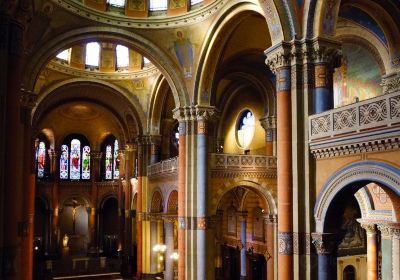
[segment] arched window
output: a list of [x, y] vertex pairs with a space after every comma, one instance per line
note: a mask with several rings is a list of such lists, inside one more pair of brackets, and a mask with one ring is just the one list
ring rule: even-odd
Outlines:
[[90, 179], [90, 147], [87, 141], [83, 136], [76, 135], [72, 135], [67, 137], [61, 147], [60, 162], [60, 179], [64, 179], [79, 180], [81, 179], [86, 180]]
[[70, 48], [65, 50], [64, 50], [61, 52], [57, 54], [56, 58], [66, 61], [68, 61], [69, 63], [70, 57], [70, 53], [71, 49]]
[[107, 0], [107, 4], [117, 7], [124, 7], [125, 5], [125, 0]]
[[255, 127], [255, 119], [254, 115], [251, 110], [246, 109], [241, 113], [237, 122], [237, 131], [236, 135], [237, 137], [237, 141], [240, 147], [244, 149], [248, 147], [252, 141], [254, 135]]
[[129, 49], [126, 47], [121, 45], [117, 45], [116, 50], [117, 64], [117, 68], [124, 68], [129, 66]]
[[48, 155], [47, 151], [49, 147], [49, 143], [45, 136], [41, 135], [38, 139], [38, 143], [36, 149], [35, 155], [36, 163], [36, 175], [38, 179], [42, 179], [48, 176], [50, 165], [50, 159]]
[[149, 59], [143, 56], [143, 64], [145, 65], [149, 65], [151, 62]]
[[117, 179], [119, 178], [119, 161], [118, 157], [119, 145], [118, 140], [114, 138], [116, 137], [110, 136], [105, 139], [105, 140], [102, 145], [103, 157], [103, 165], [102, 163], [103, 175], [104, 179], [108, 180]]
[[149, 10], [152, 11], [158, 11], [167, 10], [167, 6], [168, 2], [167, 0], [150, 0], [149, 5]]
[[89, 66], [99, 67], [100, 55], [100, 44], [96, 42], [86, 43], [86, 55], [85, 64]]

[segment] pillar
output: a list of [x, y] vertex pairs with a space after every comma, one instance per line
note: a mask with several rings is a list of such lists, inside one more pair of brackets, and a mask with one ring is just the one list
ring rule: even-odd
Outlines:
[[379, 224], [377, 226], [381, 234], [381, 241], [382, 263], [381, 267], [382, 275], [382, 280], [391, 280], [393, 279], [392, 274], [392, 230], [390, 226], [385, 224]]
[[277, 179], [278, 201], [278, 211], [279, 215], [278, 224], [278, 241], [279, 247], [278, 264], [278, 275], [279, 279], [286, 280], [293, 279], [293, 198], [292, 165], [291, 114], [290, 69], [288, 65], [284, 63], [277, 71]]
[[271, 156], [275, 155], [276, 137], [276, 117], [272, 116], [267, 116], [261, 119], [260, 120], [261, 126], [264, 128], [265, 132], [266, 150], [266, 154], [267, 156]]
[[150, 164], [154, 164], [158, 162], [159, 160], [159, 156], [160, 140], [160, 136], [151, 136], [151, 140], [150, 155]]
[[215, 243], [215, 249], [216, 259], [215, 263], [216, 271], [216, 279], [221, 279], [222, 277], [222, 267], [223, 263], [222, 256], [222, 252], [221, 248], [223, 240], [223, 231], [222, 227], [223, 217], [223, 211], [221, 210], [217, 210], [217, 212], [214, 218], [215, 238], [216, 242]]
[[318, 280], [335, 280], [337, 272], [336, 269], [336, 254], [337, 244], [339, 239], [338, 235], [330, 233], [312, 233], [312, 242], [316, 249], [318, 257]]
[[95, 255], [98, 253], [99, 242], [98, 237], [98, 212], [96, 208], [98, 201], [98, 189], [97, 182], [101, 180], [101, 174], [100, 170], [102, 153], [100, 151], [96, 151], [92, 150], [90, 153], [91, 167], [91, 199], [93, 203], [93, 207], [90, 209], [89, 218], [90, 243], [89, 253]]
[[145, 160], [144, 155], [145, 155], [144, 151], [144, 147], [143, 143], [139, 139], [138, 146], [138, 152], [137, 157], [138, 155], [137, 168], [137, 180], [138, 178], [137, 187], [137, 209], [136, 228], [137, 250], [137, 271], [136, 275], [138, 279], [141, 279], [143, 271], [143, 217], [144, 219], [143, 210], [143, 176], [144, 174], [143, 169]]
[[125, 193], [125, 229], [125, 250], [124, 254], [125, 258], [124, 260], [126, 268], [126, 273], [129, 277], [133, 272], [132, 262], [133, 256], [133, 247], [132, 243], [133, 239], [132, 230], [132, 221], [133, 217], [132, 206], [132, 199], [133, 199], [131, 179], [133, 178], [134, 174], [135, 150], [134, 144], [126, 144], [125, 147], [125, 178], [126, 182], [124, 191]]
[[174, 273], [173, 260], [171, 256], [174, 251], [174, 234], [173, 230], [174, 224], [174, 218], [170, 217], [164, 217], [164, 223], [165, 243], [166, 247], [165, 260], [165, 272], [164, 276], [165, 280], [173, 280], [174, 278]]
[[368, 221], [363, 221], [360, 219], [358, 219], [362, 227], [366, 230], [367, 236], [367, 279], [370, 280], [378, 280], [378, 257], [377, 238], [377, 234], [375, 224], [367, 222]]
[[393, 270], [392, 274], [393, 276], [393, 280], [400, 280], [400, 225], [396, 225], [398, 226], [392, 228], [392, 236], [393, 234], [392, 243], [392, 264]]
[[266, 240], [268, 256], [266, 260], [266, 279], [269, 280], [274, 280], [274, 273], [275, 253], [274, 255], [275, 247], [275, 236], [276, 218], [274, 215], [270, 215], [265, 219], [266, 229]]
[[247, 279], [247, 268], [246, 249], [246, 242], [247, 244], [246, 235], [246, 230], [247, 224], [246, 220], [247, 216], [247, 212], [243, 212], [238, 214], [239, 221], [240, 225], [240, 240], [241, 244], [240, 253], [240, 279]]

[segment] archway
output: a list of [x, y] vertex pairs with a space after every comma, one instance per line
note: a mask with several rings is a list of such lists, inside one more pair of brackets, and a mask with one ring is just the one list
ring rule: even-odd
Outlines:
[[102, 250], [104, 255], [108, 257], [117, 257], [118, 255], [119, 244], [120, 240], [119, 235], [119, 228], [118, 203], [117, 198], [113, 196], [109, 196], [104, 199], [101, 205], [100, 212], [100, 237]]

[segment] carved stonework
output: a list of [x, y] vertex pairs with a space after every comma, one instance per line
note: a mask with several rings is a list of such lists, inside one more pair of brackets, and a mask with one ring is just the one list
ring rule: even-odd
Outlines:
[[29, 109], [33, 109], [37, 104], [37, 94], [31, 93], [33, 92], [23, 89], [21, 89], [21, 93], [22, 92], [20, 101], [22, 106]]
[[280, 232], [278, 234], [278, 253], [281, 255], [292, 255], [293, 253], [293, 235], [292, 233]]
[[398, 74], [392, 75], [384, 77], [383, 77], [382, 81], [383, 93], [386, 94], [392, 93], [395, 92], [400, 91], [400, 73]]
[[316, 38], [312, 43], [311, 54], [312, 60], [316, 63], [326, 63], [330, 68], [334, 68], [340, 66], [341, 54], [341, 43], [336, 41], [320, 38]]
[[376, 232], [376, 227], [374, 223], [366, 221], [361, 219], [357, 219], [357, 220], [361, 225], [362, 228], [364, 228], [368, 236], [370, 236], [375, 235], [377, 231]]
[[377, 224], [377, 227], [380, 232], [383, 239], [391, 239], [392, 237], [392, 227], [390, 225], [384, 224]]
[[335, 234], [327, 233], [312, 233], [311, 236], [312, 238], [312, 242], [316, 249], [318, 255], [326, 255], [333, 254], [335, 251], [337, 247], [339, 239], [339, 236]]
[[292, 57], [291, 48], [291, 44], [282, 42], [281, 45], [276, 48], [266, 50], [264, 54], [268, 57], [265, 61], [268, 66], [273, 73], [277, 74], [278, 70], [279, 69], [283, 67], [289, 67], [291, 62]]

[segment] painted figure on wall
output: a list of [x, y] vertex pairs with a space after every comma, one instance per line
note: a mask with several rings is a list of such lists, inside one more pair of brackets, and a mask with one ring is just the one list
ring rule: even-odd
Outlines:
[[189, 39], [184, 37], [181, 31], [177, 31], [176, 35], [177, 39], [174, 43], [174, 50], [179, 62], [183, 69], [185, 78], [189, 78], [192, 77], [193, 52], [192, 45]]
[[341, 227], [341, 229], [345, 232], [344, 237], [342, 241], [339, 245], [339, 249], [346, 249], [359, 248], [363, 247], [365, 243], [364, 240], [364, 233], [362, 228], [357, 221], [358, 215], [357, 210], [351, 207], [346, 207], [343, 216], [343, 221]]

